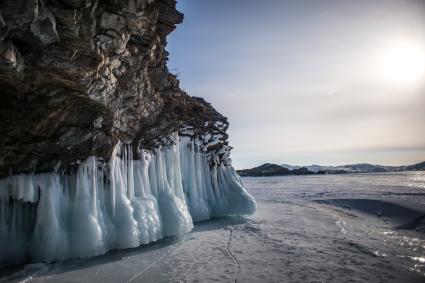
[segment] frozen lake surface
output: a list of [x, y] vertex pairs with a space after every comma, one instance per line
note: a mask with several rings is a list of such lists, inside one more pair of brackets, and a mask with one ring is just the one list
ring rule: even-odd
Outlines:
[[425, 282], [425, 171], [404, 173], [364, 174], [247, 178], [243, 179], [246, 188], [256, 199], [258, 207], [255, 215], [248, 217], [224, 218], [198, 223], [193, 232], [180, 239], [167, 239], [138, 248], [111, 252], [105, 255], [89, 259], [73, 260], [48, 265], [40, 263], [0, 271], [0, 281], [61, 282], [224, 282]]

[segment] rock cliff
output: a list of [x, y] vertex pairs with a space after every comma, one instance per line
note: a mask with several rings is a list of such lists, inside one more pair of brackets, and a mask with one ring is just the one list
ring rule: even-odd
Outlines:
[[169, 72], [166, 65], [168, 53], [165, 49], [166, 37], [183, 19], [183, 15], [176, 10], [174, 0], [1, 0], [0, 8], [0, 177], [22, 172], [43, 172], [55, 170], [72, 170], [74, 165], [92, 155], [108, 160], [117, 142], [132, 143], [134, 148], [152, 148], [165, 143], [169, 134], [191, 126], [195, 136], [203, 135], [215, 140], [210, 149], [218, 149], [227, 144], [226, 139], [227, 120], [201, 98], [190, 97], [180, 89], [178, 79]]
[[29, 261], [55, 261], [73, 257], [86, 257], [102, 254], [112, 249], [129, 248], [152, 242], [167, 236], [180, 236], [191, 231], [194, 222], [227, 215], [253, 214], [256, 208], [255, 201], [244, 189], [241, 180], [231, 165], [229, 155], [231, 148], [227, 142], [227, 119], [201, 98], [191, 97], [179, 88], [179, 81], [167, 69], [166, 37], [184, 17], [176, 9], [174, 0], [2, 0], [0, 5], [0, 266], [18, 264]]

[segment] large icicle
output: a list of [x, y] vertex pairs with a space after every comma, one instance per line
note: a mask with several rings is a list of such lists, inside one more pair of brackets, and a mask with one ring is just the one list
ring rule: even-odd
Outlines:
[[49, 262], [70, 257], [84, 257], [98, 255], [115, 248], [129, 248], [155, 241], [166, 236], [179, 236], [191, 231], [194, 222], [225, 215], [253, 214], [255, 210], [255, 201], [244, 189], [240, 179], [233, 168], [225, 162], [218, 163], [215, 157], [204, 153], [202, 147], [188, 137], [179, 137], [176, 133], [172, 137], [173, 145], [161, 147], [153, 151], [140, 150], [138, 157], [133, 157], [131, 145], [117, 145], [108, 164], [98, 161], [92, 156], [80, 165], [75, 175], [66, 175], [55, 173], [31, 174], [20, 174], [0, 180], [0, 264], [12, 264], [28, 261], [45, 261]]

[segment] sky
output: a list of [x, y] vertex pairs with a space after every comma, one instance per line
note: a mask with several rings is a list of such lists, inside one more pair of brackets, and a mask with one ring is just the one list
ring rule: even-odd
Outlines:
[[267, 162], [297, 165], [337, 165], [366, 162], [375, 164], [394, 165], [412, 164], [425, 160], [425, 0], [358, 0], [354, 1], [336, 0], [299, 0], [295, 1], [275, 0], [179, 0], [177, 8], [186, 15], [184, 20], [168, 38], [169, 70], [178, 74], [182, 88], [191, 95], [205, 98], [221, 113], [229, 119], [230, 144], [234, 147], [232, 154], [233, 165], [238, 169], [253, 167]]

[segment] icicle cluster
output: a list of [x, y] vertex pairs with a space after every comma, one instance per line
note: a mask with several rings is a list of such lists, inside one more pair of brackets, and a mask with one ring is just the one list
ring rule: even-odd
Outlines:
[[173, 145], [163, 147], [151, 152], [140, 150], [138, 158], [134, 159], [130, 145], [117, 145], [108, 164], [98, 161], [92, 156], [79, 166], [77, 174], [65, 175], [56, 173], [28, 174], [16, 175], [0, 180], [0, 264], [12, 264], [27, 261], [53, 261], [73, 257], [85, 257], [99, 255], [116, 248], [129, 248], [155, 241], [166, 236], [179, 236], [192, 230], [194, 222], [217, 216], [255, 213], [255, 201], [244, 189], [240, 180], [233, 168], [223, 163], [211, 166], [206, 156], [189, 137], [179, 137], [175, 133]]

